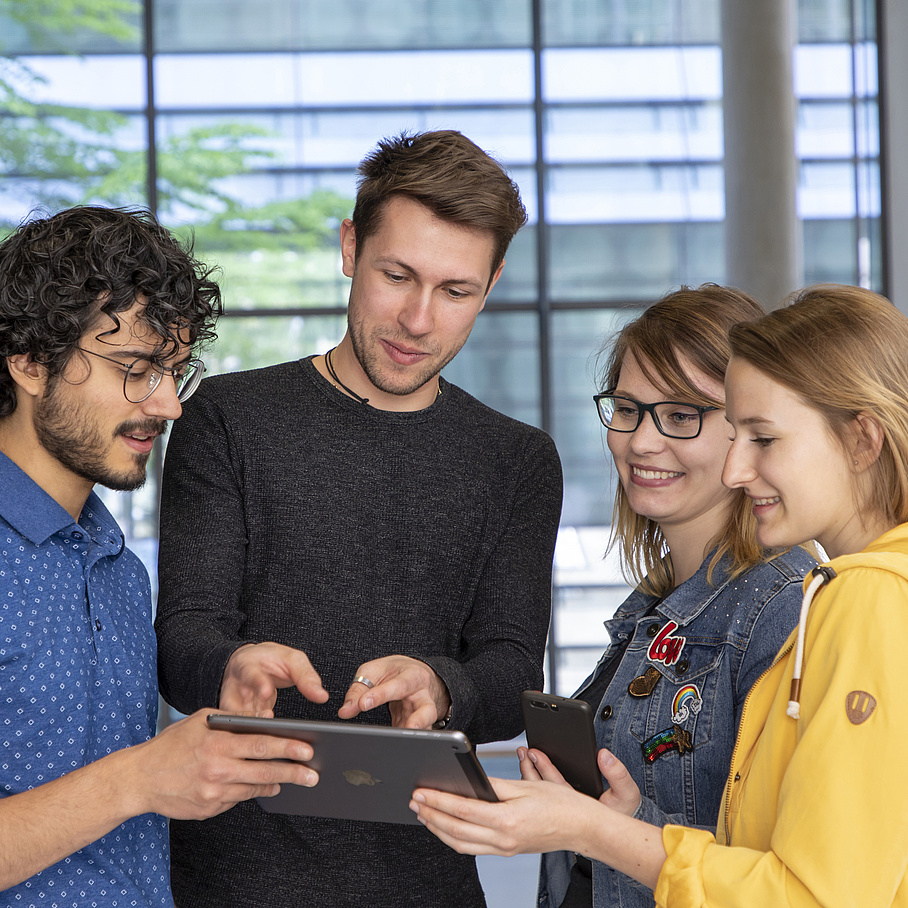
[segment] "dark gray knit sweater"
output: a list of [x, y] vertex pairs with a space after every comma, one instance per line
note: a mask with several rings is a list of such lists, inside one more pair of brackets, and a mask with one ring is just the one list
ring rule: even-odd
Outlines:
[[[511, 738], [521, 730], [519, 693], [542, 685], [542, 661], [549, 616], [552, 557], [561, 501], [561, 469], [555, 448], [547, 434], [497, 413], [447, 382], [431, 407], [410, 414], [376, 410], [342, 394], [321, 377], [310, 360], [207, 379], [174, 426], [167, 452], [161, 514], [160, 587], [157, 622], [161, 691], [183, 713], [214, 704], [228, 656], [244, 642], [276, 641], [305, 651], [332, 697], [327, 705], [308, 704], [296, 690], [279, 692], [275, 715], [333, 720], [356, 669], [364, 661], [399, 652], [428, 662], [447, 684], [454, 706], [451, 726], [463, 730], [474, 743]], [[249, 801], [210, 821], [171, 823], [174, 895], [179, 906], [350, 906], [374, 908], [483, 905], [473, 859], [455, 854], [421, 827], [273, 815]], [[370, 723], [391, 721], [383, 706], [361, 718]]]

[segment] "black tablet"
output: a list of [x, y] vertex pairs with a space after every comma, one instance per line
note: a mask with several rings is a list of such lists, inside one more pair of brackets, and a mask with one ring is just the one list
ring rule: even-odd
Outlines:
[[308, 764], [319, 773], [319, 783], [313, 788], [284, 784], [276, 797], [256, 799], [267, 812], [383, 822], [415, 824], [419, 822], [408, 806], [415, 788], [426, 787], [490, 801], [498, 800], [471, 744], [463, 732], [443, 730], [416, 730], [362, 724], [211, 714], [208, 718], [209, 727], [241, 733], [260, 733], [297, 738], [312, 744], [315, 754]]

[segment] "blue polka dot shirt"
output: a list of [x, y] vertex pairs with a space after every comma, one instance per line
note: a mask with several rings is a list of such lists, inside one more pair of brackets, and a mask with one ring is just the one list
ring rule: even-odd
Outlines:
[[[29, 790], [127, 746], [148, 740], [155, 732], [157, 712], [156, 647], [152, 624], [149, 580], [143, 564], [124, 545], [122, 532], [99, 498], [92, 492], [77, 522], [9, 459], [0, 453], [0, 798]], [[171, 906], [167, 820], [150, 813], [128, 821], [100, 839], [0, 895], [0, 905], [17, 906]]]

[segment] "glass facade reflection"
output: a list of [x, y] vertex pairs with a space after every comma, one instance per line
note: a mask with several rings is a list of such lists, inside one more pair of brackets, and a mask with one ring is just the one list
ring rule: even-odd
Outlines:
[[[380, 136], [407, 130], [457, 128], [502, 160], [520, 186], [532, 221], [513, 242], [505, 270], [466, 348], [446, 370], [446, 377], [498, 409], [552, 432], [565, 468], [565, 505], [558, 549], [549, 684], [568, 694], [591, 667], [605, 639], [601, 623], [627, 591], [615, 563], [605, 558], [614, 479], [593, 404], [596, 350], [624, 321], [670, 288], [724, 279], [723, 129], [719, 0], [258, 0], [86, 0], [73, 4], [18, 0], [0, 4], [0, 226], [13, 226], [37, 206], [50, 210], [81, 202], [154, 206], [165, 223], [194, 237], [199, 256], [221, 265], [227, 310], [217, 344], [207, 356], [211, 372], [241, 370], [326, 350], [343, 334], [348, 281], [341, 274], [336, 229], [353, 202], [356, 164]], [[879, 126], [875, 20], [872, 5], [839, 0], [799, 0], [795, 79], [797, 101], [798, 209], [803, 231], [805, 281], [839, 281], [881, 288]], [[154, 561], [154, 483], [133, 496], [111, 496], [140, 551]]]

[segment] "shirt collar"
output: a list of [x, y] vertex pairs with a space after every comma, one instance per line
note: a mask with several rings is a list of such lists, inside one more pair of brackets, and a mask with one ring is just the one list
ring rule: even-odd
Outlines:
[[[0, 452], [0, 516], [23, 536], [36, 545], [42, 545], [53, 535], [77, 523], [66, 510], [18, 466], [5, 455]], [[88, 521], [85, 528], [93, 535], [99, 531], [113, 542], [116, 537], [122, 546], [123, 537], [120, 528], [96, 493], [92, 490], [82, 511], [82, 521]]]
[[715, 553], [714, 549], [704, 559], [696, 574], [664, 596], [660, 602], [658, 597], [635, 590], [619, 611], [626, 617], [633, 615], [635, 619], [641, 617], [651, 608], [654, 602], [659, 602], [656, 611], [679, 624], [685, 624], [702, 612], [713, 599], [723, 591], [730, 581], [729, 572], [732, 562], [728, 554], [722, 557], [713, 571], [711, 584], [707, 579], [709, 566]]

